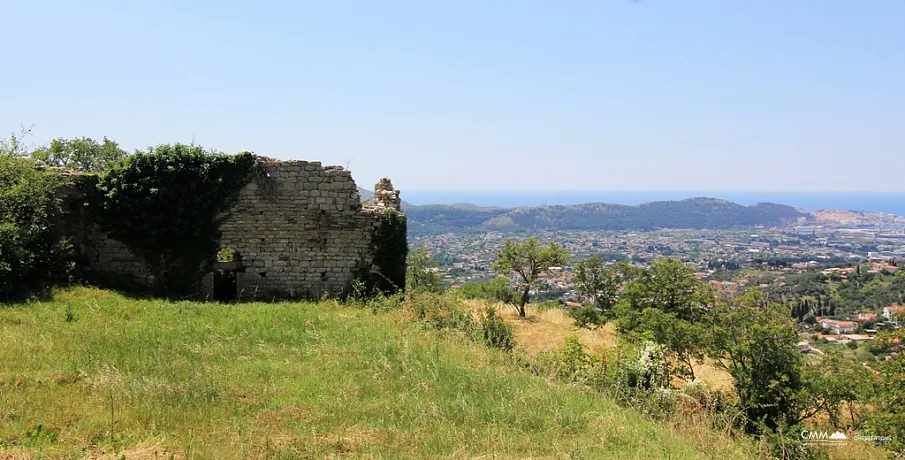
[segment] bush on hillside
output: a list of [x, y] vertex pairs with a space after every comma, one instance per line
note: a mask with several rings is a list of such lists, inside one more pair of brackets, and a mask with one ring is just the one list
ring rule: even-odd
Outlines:
[[590, 380], [593, 363], [593, 359], [577, 336], [571, 335], [565, 338], [562, 347], [553, 354], [554, 358], [555, 370], [558, 377], [565, 380], [573, 382], [587, 382]]
[[575, 326], [580, 329], [581, 328], [595, 329], [606, 323], [606, 319], [602, 312], [593, 304], [583, 304], [582, 306], [573, 308], [569, 310], [568, 314], [575, 322]]
[[488, 307], [485, 311], [480, 321], [481, 336], [485, 345], [492, 348], [499, 348], [506, 351], [511, 351], [514, 347], [515, 341], [512, 327], [506, 323], [501, 317], [497, 315], [496, 309], [492, 307]]

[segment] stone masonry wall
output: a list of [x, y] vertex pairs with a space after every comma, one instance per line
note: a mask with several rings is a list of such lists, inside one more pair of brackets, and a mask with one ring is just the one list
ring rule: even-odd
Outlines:
[[[241, 190], [238, 198], [221, 227], [220, 248], [231, 248], [237, 251], [239, 271], [235, 276], [239, 297], [290, 295], [317, 297], [324, 294], [336, 295], [348, 289], [356, 275], [379, 268], [371, 266], [373, 253], [372, 238], [381, 223], [381, 215], [389, 209], [399, 210], [398, 194], [386, 178], [378, 184], [383, 193], [371, 205], [363, 205], [358, 190], [350, 172], [338, 166], [323, 166], [317, 161], [280, 161], [258, 156], [255, 178]], [[93, 228], [87, 232], [79, 246], [90, 271], [132, 275], [137, 282], [149, 283], [149, 273], [140, 259], [121, 243]], [[210, 274], [202, 284], [204, 294], [210, 296], [212, 287]], [[212, 263], [217, 254], [211, 254]]]

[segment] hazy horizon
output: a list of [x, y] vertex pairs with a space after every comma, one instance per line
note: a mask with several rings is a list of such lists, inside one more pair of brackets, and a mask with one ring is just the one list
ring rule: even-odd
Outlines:
[[442, 204], [470, 204], [478, 206], [495, 206], [508, 208], [526, 206], [557, 205], [573, 205], [598, 202], [628, 205], [634, 205], [657, 201], [671, 201], [692, 198], [717, 198], [748, 206], [764, 202], [787, 205], [810, 211], [829, 209], [887, 213], [905, 217], [905, 192], [807, 192], [771, 191], [729, 191], [707, 190], [686, 191], [680, 190], [599, 190], [595, 191], [575, 190], [510, 190], [506, 191], [470, 190], [401, 190], [401, 198], [406, 202], [413, 205]]

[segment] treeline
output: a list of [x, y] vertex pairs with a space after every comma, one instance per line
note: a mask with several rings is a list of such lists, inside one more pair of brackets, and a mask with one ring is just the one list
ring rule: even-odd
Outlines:
[[[705, 407], [710, 415], [775, 446], [774, 455], [781, 458], [804, 458], [816, 455], [801, 442], [801, 431], [828, 424], [835, 430], [890, 437], [883, 445], [895, 451], [905, 447], [905, 387], [899, 382], [905, 375], [905, 359], [899, 357], [867, 367], [842, 354], [806, 355], [799, 348], [799, 330], [786, 305], [770, 301], [766, 294], [755, 289], [736, 299], [720, 298], [708, 283], [699, 280], [688, 266], [676, 259], [665, 258], [654, 261], [649, 267], [637, 267], [624, 262], [610, 265], [596, 258], [579, 261], [574, 267], [573, 280], [585, 303], [568, 311], [578, 327], [595, 328], [613, 322], [618, 330], [621, 344], [614, 352], [595, 357], [575, 340], [564, 345], [564, 349], [549, 357], [560, 376], [589, 386], [638, 407], [649, 409], [658, 400], [660, 410], [670, 410], [672, 398], [690, 397]], [[556, 243], [543, 245], [533, 238], [521, 243], [507, 241], [492, 268], [501, 276], [485, 283], [465, 284], [455, 295], [512, 305], [524, 316], [528, 293], [539, 286], [548, 266], [560, 264], [570, 256]], [[706, 359], [731, 375], [734, 391], [729, 395], [710, 390], [701, 384], [696, 369]], [[423, 285], [442, 290], [436, 277], [427, 282], [412, 279], [408, 284], [415, 293]], [[431, 263], [422, 249], [420, 263], [410, 265], [410, 270], [427, 270]], [[881, 339], [892, 345], [905, 338], [901, 330]]]
[[413, 231], [422, 232], [484, 229], [517, 230], [652, 230], [666, 228], [694, 228], [723, 229], [758, 226], [776, 226], [793, 221], [804, 215], [790, 206], [768, 203], [746, 206], [711, 198], [692, 198], [687, 200], [654, 202], [633, 206], [599, 203], [564, 206], [542, 206], [511, 209], [465, 205], [446, 205], [410, 206], [405, 209]]

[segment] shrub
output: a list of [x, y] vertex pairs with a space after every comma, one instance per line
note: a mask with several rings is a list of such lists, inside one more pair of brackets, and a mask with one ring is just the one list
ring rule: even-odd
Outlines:
[[666, 347], [653, 341], [644, 341], [637, 350], [634, 357], [625, 363], [623, 378], [626, 385], [631, 388], [636, 388], [646, 391], [650, 391], [669, 387], [669, 374], [668, 351]]
[[539, 303], [533, 304], [536, 310], [541, 313], [548, 311], [553, 311], [563, 309], [564, 303], [560, 301], [552, 300], [546, 300]]
[[7, 298], [46, 288], [53, 284], [68, 280], [74, 269], [71, 246], [55, 229], [56, 220], [62, 215], [61, 199], [58, 189], [60, 185], [60, 176], [51, 170], [42, 171], [36, 168], [33, 162], [7, 154], [0, 153], [0, 298]]
[[581, 344], [577, 336], [572, 335], [565, 338], [562, 347], [557, 350], [554, 355], [554, 361], [556, 368], [557, 377], [574, 382], [579, 381], [583, 382], [588, 380], [588, 372], [591, 368], [592, 364], [592, 357], [587, 353], [585, 345]]
[[503, 319], [497, 315], [496, 309], [492, 307], [488, 307], [480, 321], [481, 333], [484, 344], [489, 347], [502, 349], [506, 351], [511, 351], [515, 344], [514, 334], [511, 326], [505, 323]]
[[569, 315], [575, 322], [575, 326], [579, 328], [585, 328], [594, 329], [606, 323], [606, 321], [601, 311], [594, 304], [586, 304], [569, 310]]
[[398, 310], [402, 308], [403, 302], [403, 295], [401, 291], [390, 295], [377, 294], [379, 295], [370, 296], [364, 303], [365, 306], [374, 313]]
[[773, 458], [788, 460], [823, 459], [829, 457], [816, 450], [811, 450], [801, 439], [800, 434], [805, 427], [801, 425], [794, 425], [790, 426], [782, 425], [775, 428], [770, 428], [761, 423], [759, 431], [762, 433], [762, 438], [767, 444], [771, 452]]
[[422, 321], [436, 329], [461, 329], [460, 324], [464, 321], [463, 316], [472, 317], [467, 313], [463, 312], [460, 301], [454, 297], [446, 294], [431, 292], [416, 292], [406, 297], [405, 308], [412, 318], [418, 321]]

